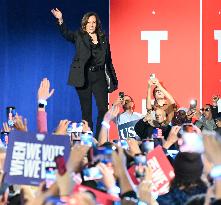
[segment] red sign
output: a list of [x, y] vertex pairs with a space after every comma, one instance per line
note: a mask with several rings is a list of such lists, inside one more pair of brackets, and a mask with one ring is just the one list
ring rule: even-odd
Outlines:
[[152, 176], [153, 192], [158, 193], [156, 194], [161, 195], [167, 193], [169, 190], [170, 182], [174, 177], [175, 176], [173, 168], [170, 163], [163, 151], [161, 146], [159, 146], [157, 147], [147, 155], [147, 161], [149, 168], [150, 166], [153, 172]]
[[[141, 0], [137, 1], [133, 0], [110, 0], [110, 39], [113, 63], [117, 72], [119, 83], [119, 87], [118, 91], [123, 91], [134, 98], [136, 105], [136, 112], [145, 112], [145, 100], [147, 93], [147, 84], [150, 74], [154, 73], [167, 89], [174, 97], [178, 104], [182, 106], [188, 107], [191, 98], [200, 99], [200, 1], [186, 0], [171, 0], [167, 1], [157, 0]], [[118, 92], [111, 95], [111, 103], [117, 97]], [[144, 105], [142, 110], [142, 100]]]
[[100, 204], [111, 205], [113, 204], [113, 201], [120, 201], [120, 198], [114, 196], [97, 190], [87, 186], [80, 185], [76, 185], [74, 188], [74, 193], [79, 192], [81, 192], [90, 191], [94, 193], [96, 197], [96, 202]]
[[202, 11], [203, 16], [202, 17], [202, 64], [203, 68], [202, 77], [203, 88], [202, 86], [203, 98], [203, 104], [211, 102], [212, 95], [217, 94], [221, 94], [221, 17], [220, 0], [203, 0]]

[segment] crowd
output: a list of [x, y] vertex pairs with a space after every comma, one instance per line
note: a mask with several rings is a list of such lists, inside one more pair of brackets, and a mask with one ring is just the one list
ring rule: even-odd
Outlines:
[[[0, 198], [0, 204], [25, 204], [30, 205], [57, 204], [77, 204], [82, 205], [105, 204], [140, 204], [153, 205], [158, 204], [162, 205], [203, 204], [221, 205], [221, 114], [218, 110], [217, 102], [220, 96], [214, 96], [210, 104], [205, 104], [199, 111], [195, 104], [187, 108], [179, 107], [173, 97], [162, 85], [155, 76], [148, 81], [147, 96], [147, 114], [144, 116], [136, 112], [133, 98], [128, 95], [118, 96], [104, 116], [98, 138], [94, 138], [92, 129], [84, 119], [79, 125], [67, 119], [61, 120], [53, 133], [55, 138], [59, 135], [65, 135], [70, 138], [70, 153], [62, 172], [57, 171], [55, 181], [49, 187], [44, 180], [37, 188], [29, 185], [21, 184], [8, 184], [5, 178], [4, 166], [7, 150], [7, 142], [1, 141], [0, 156], [0, 175], [1, 179]], [[157, 147], [161, 149], [174, 170], [174, 174], [167, 190], [163, 193], [159, 193], [153, 188], [157, 186], [153, 179], [154, 171], [146, 156]], [[47, 124], [47, 114], [46, 109], [49, 98], [53, 97], [54, 89], [50, 89], [50, 81], [44, 77], [40, 84], [37, 96], [38, 101], [37, 124], [38, 132], [44, 134], [48, 133]], [[134, 128], [136, 136], [123, 139], [110, 140], [110, 124], [112, 120], [117, 127], [131, 121], [136, 121]], [[27, 120], [17, 114], [13, 118], [13, 127], [7, 122], [3, 123], [2, 133], [8, 133], [16, 131], [28, 132]], [[104, 195], [107, 199], [105, 203], [99, 200], [104, 200]], [[76, 131], [76, 127], [80, 125], [81, 129]], [[85, 189], [76, 189], [80, 186]], [[130, 167], [134, 167], [132, 173]], [[8, 142], [10, 143], [10, 133]]]

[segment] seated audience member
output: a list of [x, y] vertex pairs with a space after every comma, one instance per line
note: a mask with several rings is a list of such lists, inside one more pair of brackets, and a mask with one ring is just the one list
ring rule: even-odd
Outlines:
[[215, 119], [215, 121], [217, 128], [215, 128], [215, 130], [221, 137], [221, 112], [219, 113], [218, 113]]
[[[146, 104], [147, 112], [154, 110], [158, 109], [156, 108], [160, 108], [162, 109], [166, 112], [167, 116], [167, 122], [170, 123], [174, 115], [174, 111], [176, 110], [177, 106], [174, 99], [170, 93], [162, 86], [157, 78], [153, 78], [148, 81], [148, 86]], [[153, 91], [154, 101], [152, 105], [152, 98], [151, 100], [152, 91], [151, 93], [152, 87], [154, 87]]]
[[114, 106], [119, 105], [117, 106], [122, 106], [123, 110], [123, 112], [118, 114], [114, 120], [114, 121], [116, 124], [117, 125], [125, 124], [125, 123], [141, 119], [142, 118], [142, 114], [138, 113], [134, 111], [135, 109], [135, 104], [133, 99], [129, 95], [125, 95], [123, 99], [122, 99], [119, 97], [113, 104]]
[[180, 205], [185, 204], [189, 198], [195, 195], [206, 193], [207, 189], [207, 187], [203, 181], [202, 182], [201, 177], [203, 170], [203, 165], [200, 154], [196, 153], [181, 152], [179, 153], [178, 153], [174, 161], [174, 167], [175, 177], [171, 183], [170, 187], [170, 191], [166, 194], [159, 196], [157, 200], [160, 205], [167, 205], [171, 204], [176, 205]]
[[207, 130], [211, 131], [215, 130], [216, 126], [215, 122], [213, 118], [212, 111], [213, 107], [211, 106], [213, 105], [207, 104], [200, 110], [202, 111], [202, 115], [201, 115], [200, 119], [195, 122], [195, 125], [202, 130]]
[[162, 135], [166, 140], [171, 129], [171, 126], [167, 124], [166, 117], [166, 112], [162, 109], [158, 108], [155, 112], [155, 116], [156, 120], [154, 120], [151, 118], [151, 114], [149, 113], [142, 119], [137, 122], [135, 126], [135, 131], [139, 137], [143, 140], [143, 139], [152, 138], [152, 135], [155, 128], [158, 128], [162, 130]]

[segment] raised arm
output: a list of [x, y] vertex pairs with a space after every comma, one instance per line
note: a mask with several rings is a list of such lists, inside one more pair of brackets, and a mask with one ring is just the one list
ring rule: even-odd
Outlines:
[[146, 107], [147, 111], [148, 111], [152, 109], [151, 100], [151, 89], [152, 85], [153, 85], [151, 80], [148, 80], [147, 96], [146, 101]]
[[112, 106], [105, 115], [103, 120], [101, 129], [99, 134], [98, 143], [100, 145], [104, 144], [105, 142], [109, 141], [109, 131], [110, 127], [109, 123], [119, 114], [119, 111], [120, 109], [118, 105], [114, 106]]
[[52, 8], [51, 12], [56, 19], [57, 19], [60, 31], [63, 37], [67, 40], [73, 42], [75, 42], [75, 32], [68, 30], [68, 29], [65, 25], [63, 20], [63, 16], [61, 11], [57, 8], [53, 9]]
[[157, 78], [154, 80], [154, 83], [162, 92], [169, 101], [171, 104], [175, 104], [175, 101], [171, 94], [162, 86]]
[[50, 92], [50, 81], [46, 78], [44, 78], [41, 82], [40, 86], [39, 86], [37, 98], [38, 98], [38, 105], [37, 122], [38, 132], [43, 133], [47, 133], [47, 114], [45, 110], [45, 108], [47, 104], [47, 100], [53, 95], [54, 91], [54, 89], [53, 88]]
[[58, 20], [60, 26], [63, 22], [62, 12], [57, 8], [54, 9], [51, 10], [51, 11], [55, 18]]

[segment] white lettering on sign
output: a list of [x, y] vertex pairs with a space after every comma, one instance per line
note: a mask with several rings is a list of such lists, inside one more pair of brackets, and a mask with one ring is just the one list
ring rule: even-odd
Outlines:
[[148, 160], [148, 165], [152, 170], [153, 171], [152, 176], [153, 190], [154, 192], [158, 192], [158, 194], [167, 193], [169, 189], [169, 181], [167, 177], [161, 167], [156, 157], [154, 157]]
[[221, 62], [221, 30], [214, 30], [214, 39], [218, 41], [218, 62]]
[[160, 41], [163, 40], [168, 40], [168, 31], [141, 31], [141, 40], [147, 40], [148, 42], [148, 63], [160, 63]]

